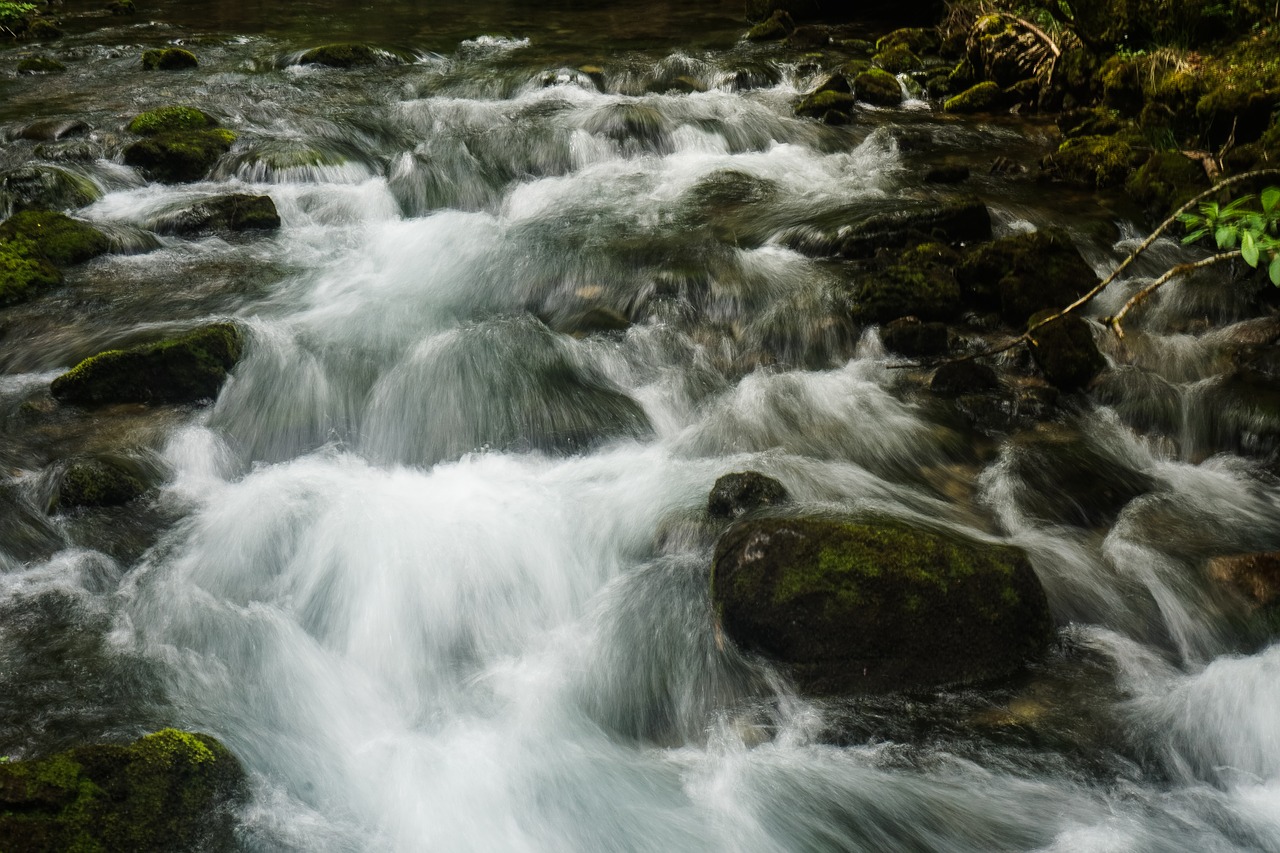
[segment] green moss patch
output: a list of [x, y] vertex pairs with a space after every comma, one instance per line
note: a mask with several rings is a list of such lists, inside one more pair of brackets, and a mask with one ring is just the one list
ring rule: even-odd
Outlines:
[[0, 241], [0, 307], [29, 299], [42, 289], [54, 287], [62, 283], [63, 278], [61, 272], [38, 254], [30, 241], [21, 238]]
[[1003, 95], [1002, 91], [997, 83], [990, 81], [986, 81], [976, 85], [945, 101], [943, 107], [944, 111], [950, 113], [971, 113], [990, 112], [996, 110], [1000, 106]]
[[837, 91], [828, 89], [817, 91], [805, 97], [795, 108], [795, 114], [802, 117], [821, 118], [831, 111], [847, 112], [852, 109], [855, 102], [854, 96], [847, 92]]
[[127, 745], [100, 745], [80, 747], [44, 759], [0, 763], [0, 834], [6, 849], [28, 853], [114, 853], [118, 851], [183, 851], [197, 849], [234, 849], [234, 810], [248, 798], [244, 770], [224, 746], [212, 737], [166, 729]]
[[228, 152], [238, 135], [227, 129], [218, 128], [209, 130], [162, 133], [131, 144], [124, 151], [124, 159], [127, 164], [142, 170], [155, 179], [165, 182], [188, 182], [200, 180], [206, 176], [221, 157]]
[[130, 132], [142, 136], [150, 136], [181, 131], [203, 130], [217, 127], [217, 121], [211, 116], [196, 108], [187, 106], [166, 106], [138, 114], [131, 121], [128, 127]]
[[141, 64], [144, 70], [177, 70], [194, 68], [198, 67], [198, 60], [194, 53], [182, 48], [171, 47], [167, 48], [147, 50], [143, 53], [141, 59]]
[[853, 88], [858, 99], [880, 106], [896, 106], [902, 102], [902, 90], [898, 79], [892, 74], [882, 69], [876, 68], [863, 71], [854, 77]]
[[243, 335], [233, 323], [217, 323], [197, 329], [182, 336], [121, 350], [109, 350], [86, 359], [51, 383], [51, 393], [60, 401], [84, 405], [98, 405], [112, 403], [172, 403], [195, 402], [215, 397], [230, 371], [242, 355]]
[[30, 210], [17, 213], [0, 225], [0, 242], [18, 240], [32, 252], [52, 264], [61, 267], [83, 262], [108, 252], [110, 246], [109, 241], [103, 233], [87, 224], [70, 218], [60, 213], [44, 210]]
[[1140, 159], [1128, 142], [1118, 137], [1108, 136], [1084, 136], [1065, 140], [1056, 153], [1046, 157], [1042, 163], [1042, 168], [1056, 178], [1087, 187], [1100, 189], [1121, 186]]
[[59, 483], [55, 501], [56, 508], [64, 510], [79, 507], [98, 507], [122, 505], [141, 495], [146, 488], [140, 479], [117, 465], [104, 460], [86, 458], [72, 460], [65, 470]]

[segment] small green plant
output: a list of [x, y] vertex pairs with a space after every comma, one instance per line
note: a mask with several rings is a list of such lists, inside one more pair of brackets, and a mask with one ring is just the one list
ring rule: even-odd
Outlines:
[[9, 0], [0, 0], [0, 35], [12, 38], [17, 38], [19, 34], [27, 29], [29, 17], [36, 11], [37, 7], [34, 3], [25, 3], [9, 2]]
[[1189, 230], [1182, 242], [1190, 244], [1211, 236], [1220, 250], [1238, 250], [1239, 256], [1252, 267], [1257, 268], [1265, 262], [1271, 283], [1280, 288], [1280, 187], [1269, 187], [1257, 195], [1251, 194], [1239, 197], [1224, 205], [1212, 201], [1201, 204], [1198, 212], [1188, 212], [1181, 215], [1178, 220]]

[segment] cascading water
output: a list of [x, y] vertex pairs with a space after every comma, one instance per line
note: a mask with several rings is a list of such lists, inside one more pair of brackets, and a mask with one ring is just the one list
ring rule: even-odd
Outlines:
[[[0, 498], [0, 749], [16, 754], [173, 723], [220, 736], [252, 774], [241, 839], [248, 850], [1280, 851], [1280, 648], [1246, 654], [1234, 605], [1198, 575], [1203, 555], [1277, 547], [1280, 491], [1239, 455], [1206, 456], [1214, 339], [1149, 332], [1141, 376], [1076, 416], [1094, 445], [1151, 480], [1104, 535], [1048, 519], [1015, 443], [987, 462], [915, 397], [872, 333], [856, 336], [839, 299], [837, 268], [789, 249], [782, 233], [852, 204], [873, 210], [916, 197], [893, 128], [912, 121], [955, 150], [1026, 145], [1015, 128], [931, 126], [927, 114], [878, 111], [847, 131], [792, 118], [791, 99], [813, 83], [807, 71], [733, 42], [732, 22], [706, 12], [703, 28], [728, 34], [712, 47], [615, 50], [602, 69], [589, 68], [553, 27], [474, 20], [454, 9], [468, 39], [432, 35], [411, 64], [356, 72], [291, 65], [298, 42], [277, 34], [200, 38], [210, 71], [166, 81], [163, 102], [198, 102], [245, 133], [208, 182], [159, 186], [106, 159], [110, 133], [46, 146], [42, 156], [71, 155], [103, 195], [82, 213], [131, 249], [75, 272], [74, 293], [15, 310], [0, 349], [0, 402], [7, 417], [77, 357], [208, 317], [237, 317], [248, 331], [248, 353], [209, 409], [119, 415], [115, 429], [168, 478], [141, 519], [93, 521], [41, 514], [39, 460], [92, 427], [77, 423], [21, 433], [2, 451], [12, 481]], [[706, 577], [716, 530], [701, 512], [716, 476], [750, 468], [776, 476], [811, 511], [881, 511], [1009, 541], [1028, 550], [1061, 625], [1061, 647], [1018, 689], [823, 704], [796, 695], [765, 662], [740, 655], [714, 631]], [[42, 107], [22, 88], [2, 118], [73, 114], [104, 128], [162, 99], [125, 50], [92, 45], [154, 38], [143, 25], [83, 35], [74, 49], [117, 76], [106, 86], [80, 65]], [[181, 204], [227, 190], [270, 194], [284, 221], [278, 235], [247, 240], [151, 238], [148, 231]], [[992, 178], [978, 187], [1006, 230], [1049, 224], [1051, 209]], [[592, 308], [630, 316], [627, 330], [572, 336]], [[646, 92], [651, 83], [683, 76], [706, 92]], [[1076, 236], [1103, 268], [1117, 251]]]

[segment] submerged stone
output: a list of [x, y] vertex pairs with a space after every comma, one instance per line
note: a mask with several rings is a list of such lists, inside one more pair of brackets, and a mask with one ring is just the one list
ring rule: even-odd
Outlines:
[[114, 853], [118, 851], [151, 851], [155, 853], [235, 849], [235, 810], [249, 798], [245, 771], [222, 743], [207, 735], [165, 729], [126, 745], [81, 746], [46, 758], [0, 763], [0, 835], [5, 849], [25, 853]]
[[174, 47], [148, 50], [143, 53], [141, 59], [141, 64], [144, 70], [177, 70], [194, 68], [198, 67], [198, 60], [194, 53], [186, 49]]
[[88, 178], [59, 167], [43, 165], [26, 165], [0, 173], [0, 206], [6, 206], [15, 211], [38, 209], [57, 210], [78, 208], [90, 204], [101, 196], [100, 190]]
[[85, 458], [72, 460], [61, 477], [58, 487], [55, 502], [56, 509], [64, 510], [79, 507], [100, 507], [123, 505], [145, 492], [145, 485], [134, 475], [112, 463], [101, 459]]
[[18, 62], [17, 69], [19, 74], [45, 74], [66, 72], [66, 66], [53, 58], [45, 56], [26, 57]]
[[56, 378], [50, 386], [53, 396], [60, 401], [82, 405], [99, 405], [113, 403], [177, 403], [194, 402], [214, 398], [242, 353], [243, 337], [238, 327], [230, 323], [216, 323], [196, 329], [182, 336], [120, 350], [105, 351], [82, 361], [68, 372]]
[[735, 525], [717, 542], [712, 571], [712, 596], [723, 631], [736, 643], [786, 665], [804, 691], [821, 694], [853, 694], [921, 690], [994, 681], [1010, 676], [1046, 652], [1054, 634], [1045, 594], [1025, 555], [1017, 549], [969, 541], [957, 535], [926, 532], [891, 520], [851, 521], [804, 518], [756, 520]]
[[303, 53], [299, 60], [300, 64], [313, 64], [336, 68], [348, 68], [377, 65], [393, 61], [394, 57], [386, 52], [377, 50], [365, 44], [355, 43], [334, 43], [313, 48]]
[[708, 498], [707, 512], [710, 517], [722, 519], [736, 519], [752, 511], [784, 504], [790, 501], [790, 494], [778, 480], [755, 471], [726, 474], [717, 479]]

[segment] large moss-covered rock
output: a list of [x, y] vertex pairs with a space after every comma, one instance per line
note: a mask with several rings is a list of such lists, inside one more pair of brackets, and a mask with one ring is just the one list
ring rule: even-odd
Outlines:
[[[1074, 391], [1085, 387], [1106, 368], [1106, 361], [1096, 344], [1088, 321], [1075, 316], [1065, 316], [1044, 325], [1033, 333], [1030, 348], [1034, 361], [1051, 384], [1065, 391]], [[1034, 315], [1030, 321], [1033, 325], [1055, 312], [1049, 311]]]
[[885, 48], [874, 55], [871, 61], [874, 65], [890, 73], [895, 74], [921, 70], [925, 66], [918, 56], [905, 46], [898, 45]]
[[1046, 156], [1042, 162], [1042, 168], [1052, 177], [1086, 187], [1099, 189], [1119, 186], [1123, 184], [1133, 168], [1140, 162], [1140, 157], [1126, 140], [1113, 136], [1081, 136], [1064, 141], [1056, 153]]
[[0, 307], [30, 299], [41, 289], [55, 287], [63, 281], [61, 272], [40, 255], [30, 241], [23, 239], [0, 240]]
[[98, 405], [112, 403], [171, 403], [194, 402], [215, 397], [230, 371], [242, 354], [243, 338], [239, 329], [232, 323], [218, 323], [199, 328], [182, 336], [120, 350], [109, 350], [86, 359], [51, 383], [51, 393], [60, 401], [84, 405]]
[[198, 60], [194, 53], [186, 49], [173, 47], [143, 51], [141, 59], [142, 68], [146, 70], [177, 70], [194, 68], [198, 67]]
[[164, 729], [128, 745], [98, 745], [78, 747], [43, 759], [0, 763], [0, 841], [6, 851], [29, 853], [121, 853], [127, 851], [158, 853], [234, 849], [235, 809], [247, 799], [247, 783], [243, 769], [225, 746], [211, 736]]
[[796, 27], [789, 14], [783, 10], [775, 10], [767, 19], [756, 24], [747, 32], [746, 39], [750, 41], [756, 41], [777, 40], [785, 38], [793, 32]]
[[58, 267], [80, 263], [106, 253], [110, 247], [109, 239], [94, 227], [56, 212], [45, 210], [26, 210], [16, 214], [0, 225], [0, 243], [9, 242], [14, 246], [27, 245], [35, 255]]
[[60, 62], [48, 56], [34, 56], [21, 59], [17, 66], [18, 73], [31, 75], [38, 74], [49, 74], [66, 72], [66, 66]]
[[1043, 309], [1065, 307], [1098, 282], [1097, 277], [1066, 234], [1056, 228], [1009, 236], [978, 246], [967, 254], [957, 267], [956, 274], [965, 304], [976, 308], [999, 311], [1005, 322], [1020, 325], [1033, 314]]
[[1145, 208], [1148, 214], [1156, 221], [1162, 220], [1170, 213], [1210, 186], [1203, 165], [1177, 152], [1154, 152], [1143, 166], [1129, 176], [1125, 183], [1125, 190]]
[[156, 231], [187, 236], [212, 233], [240, 232], [254, 230], [274, 230], [280, 227], [280, 217], [270, 196], [253, 196], [245, 194], [229, 194], [203, 200], [173, 213], [163, 216], [156, 224]]
[[904, 48], [916, 54], [932, 53], [939, 48], [939, 39], [936, 31], [932, 29], [918, 28], [901, 28], [891, 32], [877, 40], [875, 44], [875, 51], [880, 52], [895, 48]]
[[1045, 594], [1024, 554], [1017, 550], [914, 529], [890, 520], [848, 521], [806, 518], [748, 521], [731, 528], [717, 544], [712, 573], [712, 596], [723, 631], [738, 644], [787, 665], [803, 690], [829, 694], [876, 693], [985, 682], [1009, 676], [1045, 651], [1054, 634]]
[[944, 101], [943, 108], [945, 112], [958, 114], [990, 112], [999, 109], [1003, 102], [1003, 92], [998, 84], [992, 81], [983, 81]]
[[795, 108], [795, 114], [802, 117], [825, 118], [830, 112], [848, 113], [852, 108], [855, 102], [855, 98], [846, 87], [844, 91], [840, 91], [833, 88], [822, 88], [806, 96]]
[[956, 254], [943, 244], [925, 243], [898, 255], [895, 261], [860, 279], [853, 289], [854, 317], [864, 323], [883, 323], [905, 316], [912, 316], [926, 320], [951, 320], [960, 310], [960, 289], [953, 272]]
[[59, 210], [83, 207], [101, 197], [101, 192], [93, 182], [83, 176], [58, 167], [45, 165], [27, 165], [0, 173], [0, 206], [15, 211], [36, 209]]
[[207, 175], [222, 155], [229, 151], [237, 136], [232, 130], [218, 129], [159, 134], [131, 144], [124, 151], [124, 159], [127, 164], [142, 170], [152, 177], [163, 182], [188, 182], [200, 180]]
[[902, 102], [902, 88], [897, 78], [887, 71], [879, 68], [874, 68], [863, 71], [855, 76], [853, 82], [853, 89], [858, 99], [873, 104], [883, 106], [896, 106]]
[[138, 477], [116, 464], [106, 460], [93, 458], [78, 458], [68, 464], [59, 481], [54, 503], [56, 509], [64, 510], [80, 507], [100, 507], [123, 505], [145, 492], [145, 486]]
[[163, 107], [141, 113], [133, 118], [128, 126], [129, 132], [142, 136], [154, 136], [170, 133], [211, 129], [218, 127], [217, 120], [208, 114], [194, 107], [176, 105]]

